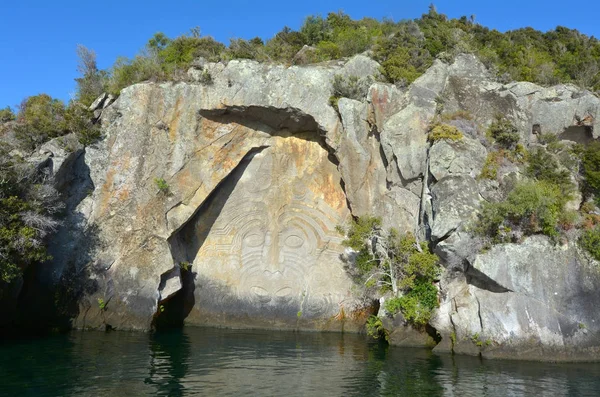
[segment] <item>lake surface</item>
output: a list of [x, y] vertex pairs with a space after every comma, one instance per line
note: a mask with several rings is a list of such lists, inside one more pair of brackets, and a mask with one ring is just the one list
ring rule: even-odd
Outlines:
[[437, 355], [426, 350], [389, 347], [371, 342], [362, 335], [223, 330], [219, 329], [185, 328], [181, 330], [159, 334], [112, 332], [75, 332], [38, 339], [0, 342], [0, 396], [139, 396], [152, 395], [179, 396], [189, 395], [226, 396], [458, 396], [600, 396], [600, 364], [545, 364], [529, 362], [495, 361], [463, 356]]

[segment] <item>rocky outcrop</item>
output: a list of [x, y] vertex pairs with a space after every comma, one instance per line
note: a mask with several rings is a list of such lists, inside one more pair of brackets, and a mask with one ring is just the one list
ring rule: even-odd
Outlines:
[[[82, 328], [150, 329], [152, 323], [168, 317], [194, 325], [323, 330], [360, 330], [368, 313], [342, 263], [341, 236], [334, 230], [353, 216], [374, 215], [381, 217], [385, 225], [428, 239], [443, 261], [445, 271], [440, 284], [440, 305], [428, 333], [442, 337], [436, 349], [498, 357], [541, 358], [550, 351], [554, 358], [576, 358], [575, 353], [595, 355], [598, 343], [594, 303], [599, 284], [593, 263], [578, 251], [573, 238], [564, 246], [533, 236], [521, 244], [500, 245], [483, 254], [472, 240], [467, 227], [483, 201], [503, 197], [502, 187], [521, 177], [518, 168], [502, 169], [497, 182], [478, 179], [486, 159], [485, 130], [499, 111], [515, 122], [525, 145], [535, 145], [539, 133], [553, 133], [566, 140], [585, 143], [598, 137], [597, 120], [600, 99], [573, 86], [540, 87], [529, 83], [499, 84], [475, 57], [461, 54], [451, 65], [439, 61], [405, 90], [380, 82], [372, 84], [365, 99], [340, 98], [336, 108], [330, 105], [334, 75], [368, 77], [379, 74], [379, 64], [365, 56], [319, 65], [285, 67], [241, 60], [219, 63], [200, 62], [188, 72], [189, 82], [136, 84], [123, 90], [115, 101], [104, 95], [93, 105], [102, 123], [103, 139], [81, 152], [80, 170], [89, 177], [90, 195], [73, 199], [71, 224], [95, 232], [95, 247], [71, 258], [77, 269], [88, 269], [91, 288], [86, 291], [75, 325]], [[463, 140], [428, 142], [428, 133], [435, 116], [460, 111], [471, 112], [474, 120], [454, 119], [446, 121], [462, 132]], [[429, 343], [432, 339], [407, 328], [401, 318], [388, 321], [393, 343], [407, 345]]]
[[[521, 244], [506, 244], [493, 247], [489, 252], [477, 255], [464, 274], [464, 282], [446, 280], [443, 284], [443, 303], [433, 324], [439, 330], [445, 331], [454, 341], [453, 351], [475, 354], [481, 353], [484, 357], [499, 358], [548, 359], [577, 361], [595, 359], [598, 353], [599, 311], [596, 303], [600, 297], [600, 293], [596, 287], [600, 281], [600, 270], [580, 252], [575, 243], [559, 248], [543, 236], [534, 236], [527, 239]], [[439, 345], [438, 350], [449, 350], [449, 345]]]

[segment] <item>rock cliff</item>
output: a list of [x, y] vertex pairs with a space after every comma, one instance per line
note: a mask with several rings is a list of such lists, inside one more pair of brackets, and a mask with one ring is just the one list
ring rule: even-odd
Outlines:
[[[564, 140], [586, 143], [600, 137], [600, 100], [590, 92], [567, 85], [546, 88], [529, 83], [499, 84], [474, 56], [460, 54], [451, 65], [438, 61], [408, 88], [401, 89], [387, 83], [373, 82], [363, 100], [340, 98], [335, 108], [329, 104], [335, 74], [368, 78], [379, 75], [379, 64], [364, 56], [320, 65], [283, 67], [248, 61], [206, 64], [190, 70], [188, 82], [135, 84], [123, 90], [118, 98], [96, 114], [102, 122], [103, 138], [61, 165], [84, 182], [70, 184], [72, 190], [89, 182], [88, 195], [74, 199], [69, 220], [71, 245], [55, 249], [54, 277], [61, 277], [66, 257], [77, 274], [86, 273], [86, 286], [74, 325], [81, 328], [151, 329], [152, 322], [168, 316], [195, 325], [322, 330], [361, 330], [368, 314], [342, 262], [342, 237], [334, 230], [353, 216], [374, 215], [383, 218], [384, 226], [412, 232], [427, 240], [442, 259], [445, 271], [439, 283], [440, 306], [430, 324], [442, 339], [435, 349], [498, 357], [573, 359], [598, 358], [600, 343], [600, 267], [577, 247], [576, 236], [557, 245], [542, 236], [531, 236], [521, 243], [498, 245], [484, 252], [473, 246], [467, 226], [484, 202], [503, 196], [503, 186], [519, 176], [519, 169], [503, 168], [497, 180], [478, 179], [486, 160], [485, 129], [500, 112], [514, 123], [525, 146], [536, 146], [540, 134], [552, 133]], [[442, 106], [445, 112], [469, 112], [473, 119], [448, 121], [465, 135], [461, 141], [428, 141], [429, 127]], [[391, 343], [407, 344], [424, 343], [400, 322], [396, 321]], [[86, 246], [85, 255], [72, 248]], [[65, 241], [64, 230], [55, 241]]]

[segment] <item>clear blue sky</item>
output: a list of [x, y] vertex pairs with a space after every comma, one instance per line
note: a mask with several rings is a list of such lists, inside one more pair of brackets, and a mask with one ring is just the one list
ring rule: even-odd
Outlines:
[[[191, 27], [199, 26], [203, 35], [210, 35], [227, 44], [231, 37], [250, 38], [257, 36], [268, 39], [286, 25], [297, 30], [306, 16], [342, 10], [355, 19], [367, 16], [377, 18], [387, 17], [396, 20], [415, 18], [426, 12], [432, 0], [405, 0], [335, 1], [313, 0], [243, 1], [235, 0], [217, 1], [187, 0], [106, 0], [100, 1], [70, 0], [4, 0], [1, 8], [0, 37], [0, 108], [9, 105], [15, 107], [23, 98], [43, 92], [67, 101], [74, 92], [77, 60], [75, 50], [77, 43], [97, 51], [99, 68], [108, 68], [118, 56], [130, 57], [136, 54], [155, 32], [161, 31], [171, 37], [188, 32]], [[575, 28], [589, 35], [600, 36], [600, 25], [597, 21], [600, 14], [600, 2], [593, 0], [556, 1], [500, 0], [436, 0], [435, 4], [438, 11], [452, 17], [475, 14], [479, 23], [502, 31], [528, 26], [544, 31], [550, 30], [559, 25]]]

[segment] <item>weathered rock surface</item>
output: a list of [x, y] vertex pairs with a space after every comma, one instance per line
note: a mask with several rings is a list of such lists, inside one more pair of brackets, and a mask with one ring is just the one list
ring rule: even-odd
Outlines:
[[[189, 324], [286, 329], [360, 330], [366, 318], [340, 256], [343, 251], [335, 226], [348, 222], [351, 216], [375, 215], [383, 218], [384, 225], [428, 238], [447, 268], [440, 282], [440, 305], [431, 324], [443, 338], [436, 349], [498, 357], [570, 359], [599, 357], [597, 294], [600, 281], [593, 263], [580, 253], [573, 242], [557, 247], [542, 237], [532, 237], [519, 244], [498, 246], [482, 254], [470, 237], [467, 226], [484, 200], [495, 201], [503, 196], [502, 188], [520, 178], [517, 167], [500, 168], [497, 182], [477, 179], [486, 160], [485, 130], [499, 111], [514, 121], [526, 146], [537, 142], [536, 133], [553, 133], [573, 142], [586, 142], [598, 137], [598, 97], [569, 85], [545, 88], [528, 83], [498, 84], [476, 57], [460, 54], [452, 65], [439, 61], [405, 90], [386, 83], [373, 83], [364, 101], [341, 98], [336, 109], [329, 105], [334, 75], [366, 77], [379, 74], [379, 64], [364, 56], [322, 65], [294, 66], [268, 65], [246, 60], [223, 63], [198, 62], [188, 73], [192, 82], [136, 84], [123, 90], [118, 100], [101, 97], [93, 110], [101, 110], [104, 138], [81, 153], [79, 168], [89, 178], [93, 193], [88, 197], [74, 196], [71, 212], [77, 215], [67, 223], [95, 232], [95, 246], [71, 258], [80, 269], [89, 269], [89, 285], [75, 325], [82, 328], [108, 326], [120, 329], [149, 329], [155, 319], [174, 314]], [[465, 134], [458, 142], [441, 140], [432, 145], [427, 138], [432, 121], [442, 112], [451, 113], [459, 110], [471, 112], [475, 120], [448, 120]], [[399, 318], [386, 320], [394, 343], [408, 345], [428, 343], [430, 337], [407, 328]], [[211, 74], [211, 83], [203, 83], [205, 73]]]
[[493, 247], [490, 251], [477, 256], [472, 266], [466, 272], [465, 282], [451, 281], [442, 287], [445, 297], [434, 324], [436, 328], [452, 334], [456, 341], [454, 351], [476, 354], [480, 353], [487, 357], [542, 359], [551, 355], [553, 359], [588, 360], [595, 358], [598, 352], [599, 309], [597, 304], [600, 294], [596, 287], [600, 281], [600, 270], [583, 255], [574, 244], [563, 247], [553, 245], [546, 237], [534, 236], [527, 239], [521, 244], [506, 244]]

